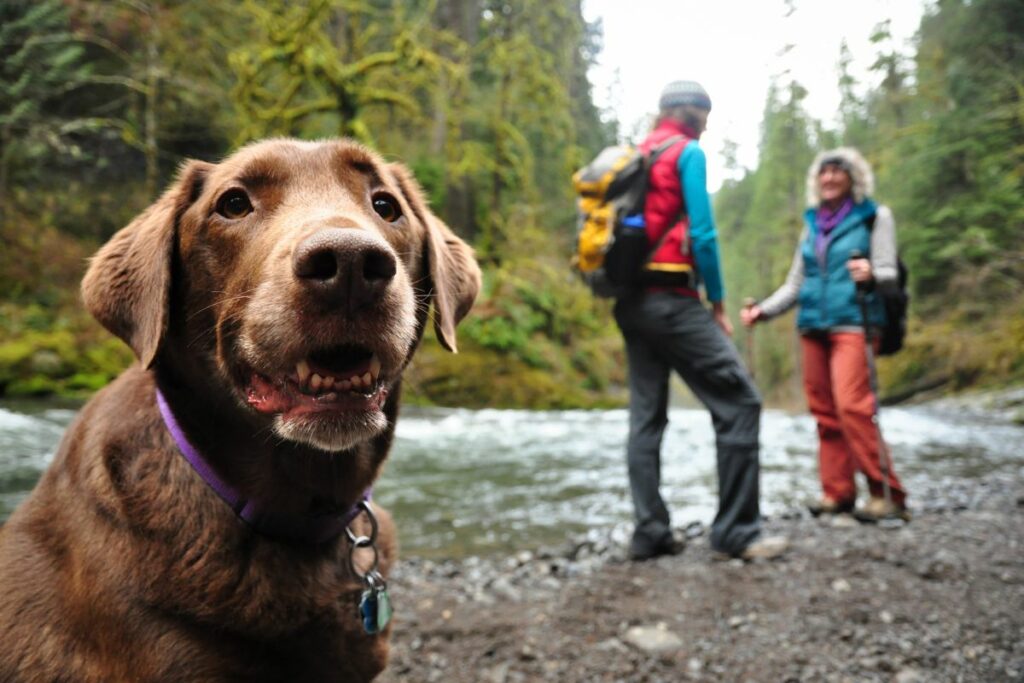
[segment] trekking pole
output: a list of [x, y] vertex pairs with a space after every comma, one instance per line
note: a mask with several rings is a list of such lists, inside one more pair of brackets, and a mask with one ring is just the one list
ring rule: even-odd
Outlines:
[[[879, 461], [882, 478], [884, 497], [887, 509], [893, 510], [891, 489], [889, 481], [891, 466], [891, 454], [883, 436], [879, 416], [880, 409], [879, 405], [877, 373], [873, 345], [873, 338], [872, 329], [869, 323], [866, 297], [869, 282], [856, 282], [856, 299], [860, 309], [865, 339], [865, 353], [869, 376], [869, 382], [872, 395], [872, 421], [875, 427], [879, 444]], [[903, 520], [891, 512], [886, 517], [879, 520], [879, 526], [885, 528], [897, 528], [903, 525]], [[867, 258], [861, 251], [855, 249], [850, 256], [850, 260]]]
[[[754, 326], [752, 325], [746, 329], [746, 336], [745, 345], [747, 358], [746, 359], [751, 380], [756, 378], [754, 332]], [[743, 308], [750, 308], [756, 305], [756, 300], [752, 297], [746, 297], [743, 301]]]

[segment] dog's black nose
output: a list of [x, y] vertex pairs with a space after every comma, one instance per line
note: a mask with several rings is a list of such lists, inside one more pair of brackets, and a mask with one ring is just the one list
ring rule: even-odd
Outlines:
[[356, 229], [330, 228], [318, 231], [300, 242], [293, 253], [293, 270], [297, 278], [310, 290], [320, 303], [354, 313], [378, 300], [397, 272], [397, 259], [391, 247], [385, 242], [364, 231]]

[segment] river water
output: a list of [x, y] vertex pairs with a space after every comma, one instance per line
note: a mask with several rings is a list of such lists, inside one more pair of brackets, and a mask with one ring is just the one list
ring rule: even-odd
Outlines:
[[[395, 514], [403, 555], [446, 557], [505, 552], [560, 545], [566, 538], [592, 528], [625, 535], [631, 516], [623, 452], [627, 425], [627, 411], [548, 411], [433, 409], [405, 409], [399, 422], [395, 445], [381, 480], [375, 485], [375, 499]], [[952, 402], [884, 409], [882, 424], [898, 470], [913, 499], [914, 492], [942, 490], [943, 484], [995, 474], [1024, 477], [1024, 427], [966, 403]], [[714, 437], [706, 411], [674, 408], [663, 444], [663, 492], [678, 527], [694, 521], [711, 522], [716, 504]], [[34, 403], [0, 404], [0, 519], [6, 518], [32, 487], [51, 457], [65, 428], [75, 415], [74, 407]], [[762, 509], [769, 515], [785, 512], [818, 495], [815, 428], [811, 417], [766, 410], [762, 424]]]

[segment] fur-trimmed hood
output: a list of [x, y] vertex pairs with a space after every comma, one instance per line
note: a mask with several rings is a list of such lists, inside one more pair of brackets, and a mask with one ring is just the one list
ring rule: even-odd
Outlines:
[[873, 194], [874, 188], [874, 176], [870, 165], [864, 157], [855, 149], [851, 147], [841, 147], [819, 153], [809, 167], [807, 177], [807, 205], [817, 207], [820, 203], [820, 198], [818, 184], [818, 170], [824, 159], [839, 157], [849, 166], [852, 183], [851, 192], [855, 203], [859, 203]]

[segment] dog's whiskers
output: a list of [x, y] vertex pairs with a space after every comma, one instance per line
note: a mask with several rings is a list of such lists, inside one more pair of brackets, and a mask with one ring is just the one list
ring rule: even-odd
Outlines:
[[[254, 287], [239, 294], [227, 297], [223, 297], [214, 301], [208, 305], [201, 308], [190, 314], [187, 319], [191, 320], [198, 315], [210, 309], [223, 304], [233, 301], [252, 298], [252, 293], [256, 291], [259, 287]], [[225, 293], [223, 292], [215, 291], [214, 294]]]

